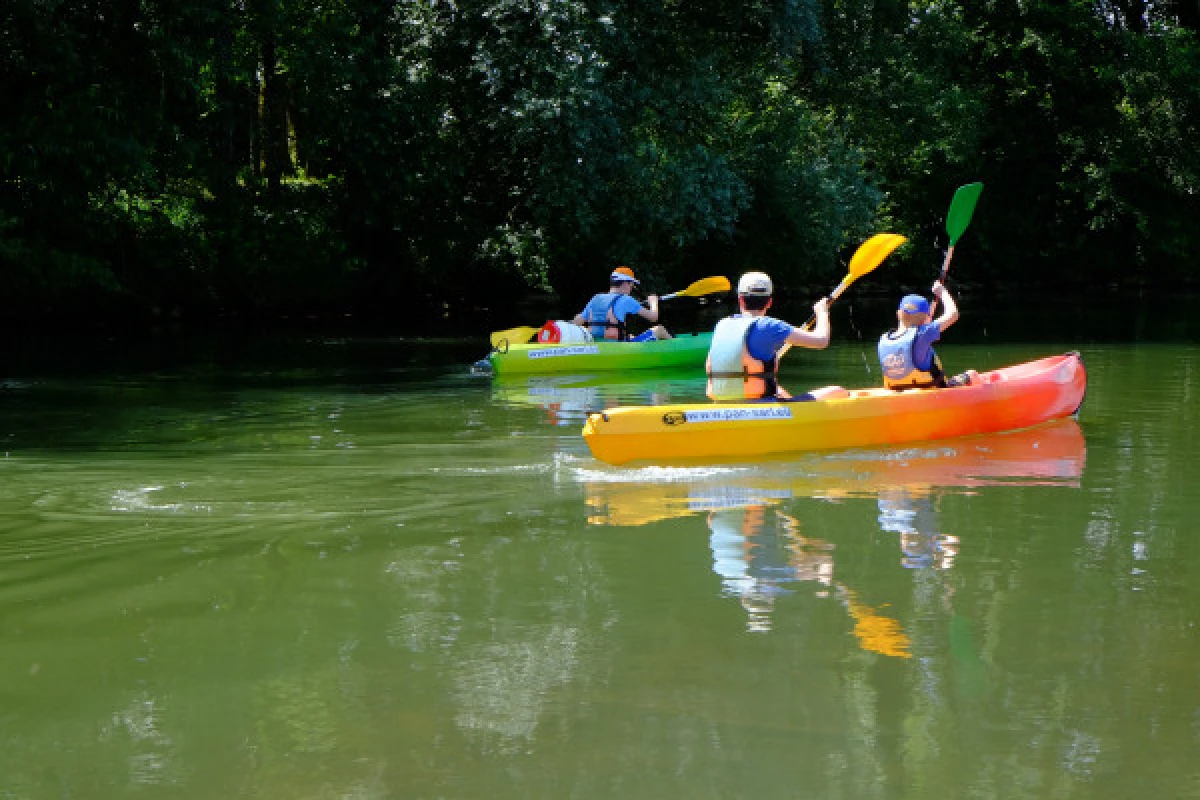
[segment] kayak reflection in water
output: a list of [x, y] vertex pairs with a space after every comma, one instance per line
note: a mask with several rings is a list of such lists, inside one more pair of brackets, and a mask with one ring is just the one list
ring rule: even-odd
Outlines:
[[721, 577], [723, 594], [737, 597], [747, 614], [747, 632], [769, 632], [772, 627], [772, 615], [776, 598], [792, 591], [785, 585], [795, 582], [813, 582], [817, 584], [816, 597], [837, 596], [856, 623], [853, 632], [863, 650], [901, 658], [911, 658], [910, 640], [896, 620], [878, 613], [875, 609], [861, 602], [858, 593], [834, 579], [833, 545], [821, 539], [803, 536], [798, 519], [775, 508], [764, 505], [750, 505], [710, 512], [707, 518], [715, 572]]
[[944, 570], [952, 568], [959, 546], [959, 537], [938, 532], [937, 497], [927, 488], [898, 486], [880, 490], [878, 495], [879, 523], [883, 531], [898, 534], [902, 555], [901, 562], [904, 567], [911, 569], [930, 568]]

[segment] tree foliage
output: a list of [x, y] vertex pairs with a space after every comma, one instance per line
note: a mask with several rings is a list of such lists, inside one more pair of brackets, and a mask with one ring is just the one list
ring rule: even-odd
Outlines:
[[[1077, 286], [1192, 280], [1200, 213], [1200, 10], [1195, 3], [1005, 0], [983, 3], [881, 0], [788, 0], [782, 3], [657, 0], [333, 0], [11, 0], [0, 9], [0, 77], [7, 88], [0, 133], [0, 276], [11, 304], [24, 313], [307, 313], [409, 309], [413, 325], [442, 310], [502, 309], [530, 288], [582, 295], [615, 263], [633, 263], [657, 285], [680, 286], [703, 274], [765, 267], [786, 284], [830, 282], [846, 252], [871, 233], [891, 227], [925, 248], [935, 241], [952, 189], [975, 179], [989, 186], [971, 235], [980, 275], [997, 287], [1051, 279]], [[929, 273], [928, 264], [909, 258], [913, 275]]]

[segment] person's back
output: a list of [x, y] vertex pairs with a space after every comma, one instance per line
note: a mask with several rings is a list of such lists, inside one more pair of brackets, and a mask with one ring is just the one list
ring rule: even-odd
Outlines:
[[824, 298], [813, 306], [818, 323], [811, 333], [765, 314], [772, 304], [773, 285], [766, 273], [752, 272], [743, 275], [738, 284], [738, 300], [741, 313], [720, 320], [715, 327], [706, 366], [709, 377], [707, 395], [714, 400], [759, 399], [790, 399], [790, 395], [777, 384], [776, 373], [779, 352], [787, 344], [822, 350], [829, 342], [828, 300]]
[[897, 328], [881, 335], [878, 345], [878, 353], [884, 385], [895, 390], [938, 388], [969, 383], [969, 373], [948, 380], [933, 344], [940, 340], [942, 333], [957, 321], [959, 314], [954, 298], [938, 281], [932, 287], [933, 295], [942, 301], [944, 310], [941, 316], [931, 322], [931, 308], [929, 302], [921, 295], [906, 295], [901, 301], [897, 311]]
[[631, 294], [633, 287], [639, 283], [630, 267], [620, 266], [610, 276], [610, 288], [608, 292], [594, 295], [580, 314], [576, 315], [573, 322], [578, 325], [587, 327], [595, 339], [639, 342], [660, 339], [670, 339], [670, 334], [659, 324], [635, 337], [629, 337], [626, 322], [630, 315], [639, 316], [651, 323], [658, 321], [658, 296], [650, 295], [647, 299], [648, 307], [643, 307]]

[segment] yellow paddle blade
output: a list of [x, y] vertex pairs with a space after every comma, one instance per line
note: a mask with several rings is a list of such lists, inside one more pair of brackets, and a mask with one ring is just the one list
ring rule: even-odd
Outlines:
[[490, 343], [493, 348], [499, 347], [501, 342], [507, 342], [507, 344], [521, 344], [526, 343], [538, 332], [539, 328], [524, 326], [490, 333]]
[[695, 281], [683, 290], [665, 296], [660, 299], [669, 299], [675, 297], [696, 297], [716, 293], [729, 291], [732, 287], [730, 282], [725, 276], [712, 276]]
[[908, 240], [903, 235], [888, 233], [881, 233], [873, 236], [861, 245], [852, 257], [845, 280], [847, 284], [872, 271], [898, 247]]

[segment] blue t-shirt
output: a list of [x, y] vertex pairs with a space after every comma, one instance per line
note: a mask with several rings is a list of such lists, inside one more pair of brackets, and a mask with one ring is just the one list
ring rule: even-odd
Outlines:
[[920, 371], [927, 372], [933, 367], [933, 352], [932, 345], [940, 339], [940, 326], [936, 321], [918, 327], [916, 336], [913, 341], [912, 352], [913, 364]]
[[762, 316], [749, 328], [746, 338], [746, 347], [750, 356], [765, 363], [771, 362], [795, 329], [791, 324], [768, 316]]

